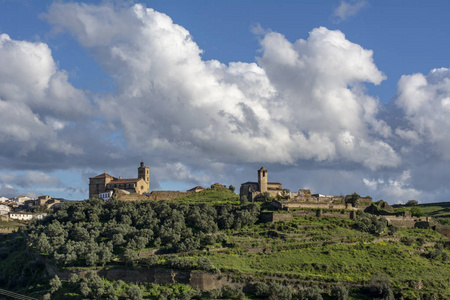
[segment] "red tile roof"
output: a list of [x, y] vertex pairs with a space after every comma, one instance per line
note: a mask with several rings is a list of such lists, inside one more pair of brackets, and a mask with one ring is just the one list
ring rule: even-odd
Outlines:
[[106, 177], [110, 178], [114, 178], [114, 177], [106, 173], [105, 173], [98, 175], [94, 177], [89, 178], [91, 179], [95, 179], [106, 178]]

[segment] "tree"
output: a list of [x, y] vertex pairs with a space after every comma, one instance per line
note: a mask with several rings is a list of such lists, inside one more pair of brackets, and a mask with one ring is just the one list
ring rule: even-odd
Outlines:
[[134, 300], [139, 300], [143, 297], [141, 289], [137, 285], [131, 284], [127, 290], [127, 294], [129, 298], [129, 299]]
[[345, 286], [339, 285], [333, 288], [331, 292], [331, 296], [335, 297], [338, 300], [347, 300], [349, 297], [349, 293], [348, 289]]
[[235, 187], [233, 185], [229, 185], [228, 189], [233, 192], [235, 191]]
[[419, 202], [416, 200], [408, 200], [406, 204], [404, 205], [409, 206], [414, 206], [418, 205]]
[[321, 289], [316, 286], [312, 287], [310, 287], [306, 289], [306, 290], [302, 292], [301, 299], [310, 300], [322, 300]]
[[62, 286], [62, 284], [58, 276], [56, 274], [55, 277], [51, 279], [49, 283], [50, 287], [50, 291], [52, 294], [59, 290]]
[[419, 207], [413, 206], [415, 207], [411, 207], [410, 211], [412, 215], [413, 216], [417, 217], [421, 217], [425, 215]]
[[240, 198], [240, 205], [247, 205], [249, 202], [248, 197], [245, 195], [241, 195]]

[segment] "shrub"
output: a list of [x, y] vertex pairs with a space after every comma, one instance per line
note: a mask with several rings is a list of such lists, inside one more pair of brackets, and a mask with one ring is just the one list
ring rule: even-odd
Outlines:
[[383, 274], [375, 274], [368, 283], [368, 290], [370, 294], [371, 295], [377, 298], [379, 298], [387, 300], [393, 300], [395, 299], [392, 291], [389, 277]]
[[292, 297], [292, 290], [290, 287], [284, 286], [275, 282], [274, 282], [270, 284], [269, 291], [269, 299], [272, 300], [290, 300]]
[[338, 300], [347, 300], [349, 297], [349, 293], [348, 289], [345, 286], [339, 285], [333, 288], [331, 292], [331, 296], [335, 297]]
[[269, 292], [269, 287], [266, 283], [262, 282], [257, 282], [254, 286], [255, 291], [255, 295], [260, 296], [268, 296]]
[[305, 300], [320, 300], [324, 299], [322, 297], [320, 288], [316, 286], [312, 287], [310, 287], [300, 293], [300, 299]]
[[413, 244], [414, 242], [414, 238], [409, 236], [405, 237], [404, 236], [401, 240], [401, 242], [405, 245], [409, 246]]
[[197, 265], [200, 270], [203, 270], [211, 272], [218, 272], [218, 270], [212, 263], [209, 258], [205, 257], [199, 257], [197, 261]]
[[233, 287], [229, 285], [224, 285], [221, 290], [222, 294], [222, 297], [232, 299], [245, 299], [245, 295], [242, 289], [242, 287]]
[[438, 249], [437, 249], [430, 251], [427, 256], [430, 259], [436, 259], [442, 254], [442, 250]]
[[52, 293], [52, 294], [59, 290], [62, 286], [62, 284], [58, 276], [56, 274], [55, 277], [52, 279], [51, 279], [49, 283], [50, 287], [50, 293]]
[[222, 296], [223, 294], [221, 289], [213, 289], [215, 290], [210, 290], [208, 293], [208, 298], [213, 299], [217, 299], [222, 298]]
[[425, 243], [425, 239], [422, 237], [418, 237], [416, 241], [419, 246], [423, 246]]
[[127, 294], [129, 298], [129, 299], [134, 300], [139, 300], [143, 297], [141, 289], [137, 285], [131, 284], [127, 290]]

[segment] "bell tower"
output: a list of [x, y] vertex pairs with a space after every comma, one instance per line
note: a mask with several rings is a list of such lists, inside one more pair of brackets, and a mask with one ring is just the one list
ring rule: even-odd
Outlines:
[[143, 178], [148, 184], [149, 182], [149, 167], [145, 166], [144, 162], [142, 162], [141, 161], [140, 166], [138, 169], [138, 178]]
[[260, 192], [263, 193], [268, 191], [267, 183], [268, 181], [268, 177], [267, 170], [263, 167], [261, 167], [258, 171], [258, 181]]

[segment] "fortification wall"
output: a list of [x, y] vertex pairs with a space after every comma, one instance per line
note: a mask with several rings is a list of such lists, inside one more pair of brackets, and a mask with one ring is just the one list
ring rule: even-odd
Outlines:
[[425, 217], [421, 218], [405, 216], [399, 216], [391, 215], [393, 216], [386, 215], [381, 216], [386, 219], [388, 222], [388, 224], [396, 227], [409, 228], [414, 228], [417, 221], [418, 222], [427, 222], [431, 221], [429, 219]]
[[310, 217], [333, 217], [337, 218], [350, 219], [354, 218], [354, 212], [352, 211], [343, 210], [337, 211], [326, 211], [328, 210], [323, 211], [322, 209], [303, 209], [299, 210], [292, 211], [293, 216]]
[[81, 278], [85, 277], [89, 271], [94, 271], [99, 275], [113, 281], [121, 280], [128, 282], [154, 283], [164, 285], [180, 283], [184, 284], [188, 284], [203, 291], [207, 291], [220, 288], [225, 284], [232, 284], [226, 277], [215, 274], [199, 271], [183, 271], [170, 269], [150, 268], [151, 269], [143, 268], [136, 269], [124, 267], [119, 267], [96, 269], [87, 270], [79, 269], [75, 269], [68, 271], [60, 271], [53, 265], [47, 262], [45, 263], [47, 271], [51, 277], [58, 275], [59, 278], [65, 280], [69, 280], [71, 275], [75, 273]]
[[264, 212], [260, 214], [260, 221], [264, 223], [273, 222], [288, 221], [292, 220], [292, 214], [288, 213], [280, 213], [268, 212]]
[[344, 209], [357, 210], [359, 209], [350, 205], [342, 204], [338, 204], [323, 202], [287, 202], [273, 201], [271, 204], [277, 208], [284, 209], [306, 208], [317, 209]]
[[170, 191], [152, 191], [149, 196], [148, 199], [153, 200], [172, 200], [190, 195], [196, 193], [194, 192], [190, 192]]
[[0, 234], [11, 234], [9, 233], [17, 232], [19, 228], [20, 227], [11, 227], [7, 228], [0, 228]]
[[124, 193], [119, 196], [115, 196], [117, 197], [117, 199], [125, 201], [139, 201], [148, 200], [149, 198], [148, 196], [134, 193], [132, 194], [124, 194]]

